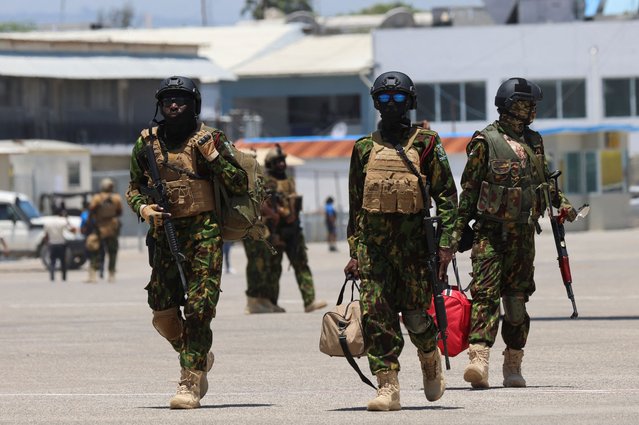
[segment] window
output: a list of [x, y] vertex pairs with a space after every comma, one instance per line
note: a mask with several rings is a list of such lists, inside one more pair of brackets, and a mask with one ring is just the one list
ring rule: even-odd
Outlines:
[[96, 110], [114, 110], [117, 106], [117, 101], [114, 95], [117, 93], [115, 80], [107, 80], [101, 81], [97, 80], [88, 84], [89, 90], [88, 96], [89, 98], [90, 108]]
[[76, 186], [80, 186], [81, 181], [80, 174], [80, 162], [69, 162], [67, 165], [68, 185], [69, 187]]
[[638, 100], [638, 89], [637, 78], [625, 78], [621, 79], [604, 79], [603, 82], [605, 117], [636, 116], [639, 109]]
[[597, 193], [599, 190], [598, 159], [596, 151], [585, 151], [581, 152], [568, 152], [566, 155], [566, 175], [564, 192], [568, 193]]
[[546, 119], [565, 118], [586, 118], [586, 103], [585, 80], [544, 80], [542, 81], [534, 81], [539, 85], [542, 90], [543, 98], [537, 105], [537, 117]]
[[22, 84], [22, 79], [18, 78], [10, 77], [0, 77], [0, 105], [7, 107], [14, 106], [22, 106], [21, 96]]
[[485, 83], [481, 82], [457, 82], [453, 83], [416, 84], [417, 102], [417, 120], [426, 119], [432, 121], [480, 121], [486, 119], [486, 96]]
[[460, 93], [460, 84], [440, 84], [439, 91], [441, 108], [439, 121], [461, 121], [460, 106], [461, 102]]
[[291, 135], [299, 135], [326, 134], [335, 123], [339, 121], [343, 121], [352, 123], [355, 122], [359, 123], [360, 117], [360, 99], [359, 95], [335, 95], [333, 96], [292, 96], [287, 98], [288, 114], [288, 123]]
[[67, 108], [73, 110], [85, 110], [89, 108], [88, 95], [89, 91], [87, 81], [77, 80], [70, 80], [65, 83], [64, 91], [62, 96]]

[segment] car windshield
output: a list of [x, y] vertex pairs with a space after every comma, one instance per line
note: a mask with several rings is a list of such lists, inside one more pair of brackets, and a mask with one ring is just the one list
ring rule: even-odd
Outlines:
[[17, 199], [17, 204], [18, 206], [24, 213], [29, 219], [37, 218], [40, 217], [40, 214], [36, 207], [27, 200], [19, 199]]

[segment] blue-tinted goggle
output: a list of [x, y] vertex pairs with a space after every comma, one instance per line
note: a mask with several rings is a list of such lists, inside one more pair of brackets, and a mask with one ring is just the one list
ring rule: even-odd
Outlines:
[[378, 101], [382, 103], [386, 103], [390, 101], [390, 100], [392, 96], [393, 101], [397, 103], [401, 103], [405, 101], [406, 101], [407, 96], [406, 95], [402, 93], [398, 93], [392, 94], [383, 93], [378, 95]]

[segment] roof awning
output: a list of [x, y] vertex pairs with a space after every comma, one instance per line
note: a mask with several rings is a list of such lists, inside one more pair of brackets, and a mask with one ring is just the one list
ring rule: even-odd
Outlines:
[[[292, 155], [303, 159], [322, 158], [341, 158], [350, 157], [355, 142], [361, 135], [347, 136], [343, 138], [336, 138], [321, 136], [294, 137], [261, 138], [241, 139], [235, 142], [236, 147], [244, 150], [253, 149], [259, 150], [265, 148], [269, 148], [279, 144], [284, 152], [288, 155]], [[442, 137], [442, 143], [447, 154], [465, 153], [466, 146], [471, 137], [459, 136], [461, 137]]]
[[64, 53], [60, 54], [45, 54], [17, 52], [0, 52], [0, 75], [4, 76], [86, 80], [99, 79], [161, 79], [171, 75], [187, 75], [191, 77], [209, 82], [216, 82], [222, 80], [231, 81], [236, 80], [235, 75], [206, 58], [195, 56], [117, 55]]
[[[259, 148], [251, 147], [245, 147], [241, 148], [238, 148], [242, 151], [254, 155], [256, 159], [261, 166], [265, 166], [265, 159], [268, 152], [271, 149], [267, 147], [257, 147]], [[292, 154], [287, 152], [286, 155], [286, 161], [287, 165], [292, 166], [296, 166], [304, 164], [304, 160]]]

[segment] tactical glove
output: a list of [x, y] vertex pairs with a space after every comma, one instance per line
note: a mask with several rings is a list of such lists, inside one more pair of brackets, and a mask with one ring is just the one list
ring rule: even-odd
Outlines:
[[216, 148], [216, 144], [212, 134], [207, 132], [197, 143], [196, 145], [198, 149], [207, 161], [211, 162], [216, 159], [220, 155]]
[[567, 204], [563, 204], [560, 209], [559, 215], [558, 218], [560, 222], [561, 223], [562, 223], [566, 220], [570, 221], [568, 222], [573, 222], [577, 217], [577, 212], [571, 205]]
[[139, 210], [140, 215], [146, 222], [151, 223], [156, 227], [162, 226], [164, 218], [168, 218], [172, 215], [169, 213], [164, 213], [163, 208], [156, 204], [152, 204], [150, 205], [142, 205]]

